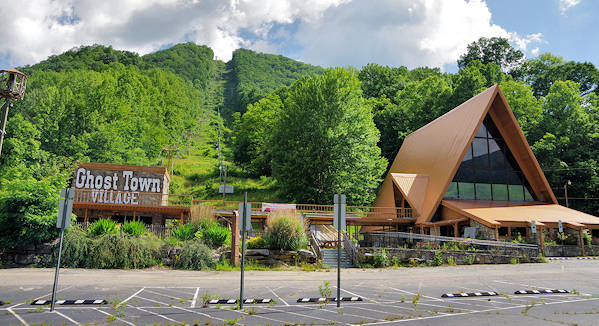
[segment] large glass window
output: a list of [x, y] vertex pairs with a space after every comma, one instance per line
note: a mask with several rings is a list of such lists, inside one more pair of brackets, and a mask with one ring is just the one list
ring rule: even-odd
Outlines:
[[535, 201], [534, 194], [529, 190], [530, 186], [523, 175], [515, 159], [507, 147], [497, 128], [488, 115], [484, 120], [465, 156], [444, 198], [492, 200]]

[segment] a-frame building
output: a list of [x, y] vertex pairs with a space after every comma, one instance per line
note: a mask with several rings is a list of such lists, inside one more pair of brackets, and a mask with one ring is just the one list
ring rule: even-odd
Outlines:
[[538, 228], [556, 229], [560, 220], [566, 228], [577, 230], [599, 228], [599, 218], [559, 205], [553, 192], [523, 134], [499, 86], [495, 85], [474, 97], [406, 137], [379, 191], [374, 207], [411, 208], [415, 218], [415, 226], [423, 232], [457, 236], [462, 236], [463, 227], [474, 226], [478, 228], [479, 236], [490, 239], [498, 239], [500, 234], [509, 235], [513, 228], [523, 228], [517, 231], [527, 235], [533, 220]]

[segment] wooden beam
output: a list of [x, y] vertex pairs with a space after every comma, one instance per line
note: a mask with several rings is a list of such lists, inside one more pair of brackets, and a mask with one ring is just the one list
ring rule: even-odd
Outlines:
[[88, 210], [89, 209], [85, 208], [84, 213], [84, 223], [88, 223]]
[[540, 243], [541, 251], [543, 254], [544, 257], [544, 243], [543, 228], [539, 228], [538, 232], [539, 232]]
[[458, 222], [457, 222], [453, 225], [454, 231], [454, 237], [458, 237], [460, 236], [459, 231]]
[[180, 225], [183, 225], [184, 223], [184, 214], [182, 211], [180, 214]]
[[497, 240], [499, 240], [499, 235], [498, 228], [496, 225], [495, 230], [495, 240], [499, 241]]
[[136, 221], [136, 212], [134, 209], [133, 214], [133, 221]]

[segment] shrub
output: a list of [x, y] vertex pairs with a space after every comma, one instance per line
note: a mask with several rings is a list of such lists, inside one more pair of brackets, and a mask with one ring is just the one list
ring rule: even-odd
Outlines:
[[589, 231], [590, 230], [586, 229], [582, 231], [582, 234], [585, 246], [586, 245], [591, 245], [592, 241], [592, 236]]
[[268, 228], [264, 235], [264, 238], [269, 248], [276, 250], [297, 250], [306, 246], [307, 242], [307, 238], [302, 224], [296, 217], [288, 215], [283, 212], [270, 214], [267, 220], [267, 224]]
[[55, 239], [59, 234], [55, 226], [57, 216], [59, 195], [62, 182], [57, 176], [39, 181], [32, 179], [16, 179], [11, 181], [3, 180], [0, 189], [0, 249], [20, 247], [20, 246], [41, 244]]
[[382, 267], [386, 267], [390, 265], [390, 261], [389, 260], [388, 255], [385, 249], [376, 252], [375, 253], [373, 257], [373, 263], [374, 267], [378, 267], [378, 268]]
[[173, 267], [180, 269], [200, 270], [216, 268], [217, 259], [211, 255], [211, 251], [208, 247], [199, 241], [190, 241], [185, 244], [180, 253], [176, 258], [174, 262]]
[[196, 231], [196, 237], [203, 239], [204, 243], [211, 247], [216, 248], [222, 246], [228, 239], [230, 243], [231, 231], [225, 227], [221, 226], [217, 223], [213, 224], [203, 230]]
[[140, 221], [128, 221], [123, 224], [121, 228], [123, 232], [129, 235], [134, 236], [140, 236], [146, 233], [146, 229], [144, 223]]
[[[89, 258], [89, 248], [91, 243], [91, 239], [89, 239], [85, 231], [78, 226], [74, 226], [74, 227], [67, 229], [65, 233], [61, 259], [61, 263], [66, 267], [85, 267], [87, 259]], [[58, 246], [55, 249], [55, 255], [57, 254]]]
[[65, 244], [63, 247], [63, 263], [65, 267], [94, 268], [143, 268], [159, 264], [162, 257], [162, 250], [161, 252], [162, 241], [154, 236], [142, 236], [133, 238], [127, 237], [119, 233], [108, 233], [94, 238], [88, 236], [78, 228], [74, 228], [65, 234]]
[[118, 230], [118, 226], [116, 222], [110, 219], [104, 219], [102, 218], [97, 221], [91, 224], [89, 228], [89, 233], [94, 236], [100, 236], [106, 234], [116, 233]]
[[248, 240], [246, 244], [247, 245], [247, 249], [260, 249], [267, 248], [267, 244], [266, 242], [262, 237], [258, 236], [259, 237], [255, 237]]
[[195, 233], [198, 231], [198, 227], [196, 225], [192, 224], [186, 224], [172, 229], [172, 236], [181, 241], [185, 241], [193, 239], [195, 237]]
[[434, 266], [439, 266], [443, 264], [442, 251], [436, 251], [434, 254], [433, 260], [432, 262]]

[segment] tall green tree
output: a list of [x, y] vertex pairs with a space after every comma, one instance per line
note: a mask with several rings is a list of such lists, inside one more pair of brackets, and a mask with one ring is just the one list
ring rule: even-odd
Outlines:
[[326, 70], [323, 75], [303, 78], [291, 87], [283, 110], [273, 131], [272, 146], [273, 173], [287, 197], [300, 202], [319, 203], [331, 203], [335, 193], [345, 193], [350, 204], [370, 204], [374, 197], [374, 191], [385, 169], [386, 162], [380, 155], [380, 150], [376, 145], [380, 135], [372, 119], [371, 109], [362, 95], [360, 84], [355, 72], [342, 68], [332, 68]]
[[465, 68], [471, 62], [477, 60], [484, 64], [491, 63], [496, 63], [500, 67], [502, 71], [509, 72], [519, 68], [524, 61], [524, 54], [519, 50], [514, 49], [509, 43], [507, 39], [499, 37], [492, 37], [490, 38], [482, 37], [476, 41], [469, 44], [466, 53], [461, 55], [457, 62], [460, 69]]

